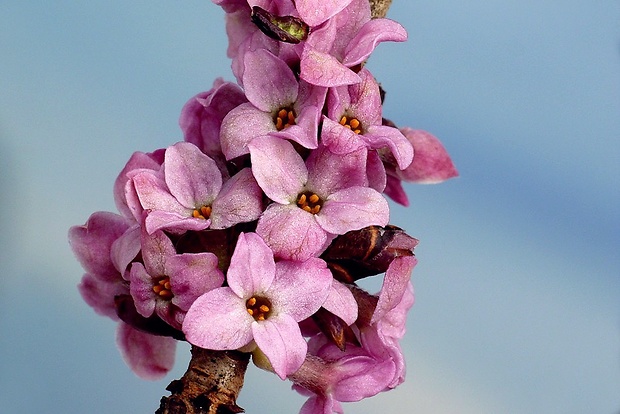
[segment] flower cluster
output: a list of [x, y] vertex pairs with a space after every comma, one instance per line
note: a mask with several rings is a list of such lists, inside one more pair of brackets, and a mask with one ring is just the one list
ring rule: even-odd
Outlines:
[[[387, 196], [403, 205], [409, 204], [401, 182], [439, 182], [457, 175], [449, 156], [436, 138], [426, 132], [396, 127], [382, 115], [382, 89], [364, 63], [379, 42], [404, 40], [408, 37], [402, 25], [385, 18], [372, 19], [368, 0], [212, 0], [225, 10], [229, 44], [228, 52], [237, 83], [216, 80], [211, 90], [196, 95], [183, 107], [179, 122], [185, 140], [151, 153], [135, 152], [119, 175], [113, 189], [119, 214], [96, 211], [84, 225], [70, 228], [70, 244], [86, 272], [78, 288], [84, 299], [97, 312], [119, 322], [117, 341], [127, 363], [141, 378], [159, 378], [172, 368], [177, 339], [205, 349], [251, 351], [255, 364], [293, 382], [295, 390], [310, 397], [301, 410], [302, 414], [341, 412], [340, 402], [356, 401], [399, 385], [405, 378], [405, 363], [399, 344], [405, 330], [406, 313], [413, 303], [413, 290], [409, 278], [417, 260], [412, 252], [418, 241], [390, 223]], [[374, 296], [356, 285], [359, 279], [384, 273], [382, 290]]]

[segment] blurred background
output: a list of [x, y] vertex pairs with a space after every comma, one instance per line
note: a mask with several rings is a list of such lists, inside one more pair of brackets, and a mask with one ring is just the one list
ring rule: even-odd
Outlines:
[[[620, 409], [620, 58], [620, 3], [609, 0], [507, 0], [501, 1], [395, 0], [388, 16], [400, 21], [410, 33], [408, 43], [380, 45], [368, 64], [387, 92], [384, 115], [400, 125], [428, 130], [443, 140], [462, 177], [436, 186], [406, 186], [412, 207], [393, 206], [391, 221], [422, 241], [416, 252], [420, 262], [412, 275], [417, 294], [404, 342], [409, 380], [396, 390], [345, 407], [346, 413], [618, 413]], [[182, 376], [189, 358], [188, 346], [180, 346], [174, 371], [160, 382], [140, 381], [124, 364], [115, 346], [115, 323], [92, 312], [75, 290], [83, 272], [67, 246], [67, 228], [84, 223], [94, 210], [114, 210], [112, 183], [132, 152], [166, 147], [182, 138], [177, 122], [182, 105], [194, 94], [209, 89], [216, 76], [231, 80], [222, 11], [209, 1], [33, 1], [0, 3], [0, 407], [4, 413], [154, 413], [169, 381]], [[278, 379], [251, 366], [239, 402], [249, 413], [296, 413], [304, 400]]]

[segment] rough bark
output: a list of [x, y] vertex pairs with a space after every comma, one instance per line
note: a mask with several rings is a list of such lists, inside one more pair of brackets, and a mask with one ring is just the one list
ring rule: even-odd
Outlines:
[[371, 8], [372, 18], [381, 18], [385, 17], [390, 6], [393, 0], [369, 0]]
[[235, 403], [243, 384], [245, 372], [250, 358], [250, 354], [237, 351], [216, 351], [199, 348], [194, 346], [192, 350], [192, 357], [187, 370], [181, 379], [172, 381], [166, 389], [171, 392], [170, 396], [161, 398], [160, 406], [154, 414], [235, 414], [245, 411]]

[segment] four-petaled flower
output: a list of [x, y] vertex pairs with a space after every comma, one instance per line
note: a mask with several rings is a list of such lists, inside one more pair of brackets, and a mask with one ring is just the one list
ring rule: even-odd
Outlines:
[[184, 318], [183, 330], [189, 342], [200, 347], [216, 350], [232, 350], [244, 347], [253, 340], [269, 360], [274, 371], [283, 379], [297, 370], [305, 358], [307, 346], [297, 323], [310, 316], [318, 310], [327, 298], [332, 284], [332, 276], [324, 261], [315, 257], [304, 261], [274, 261], [273, 252], [256, 233], [242, 233], [239, 237], [227, 274], [228, 286], [212, 290], [198, 297]]

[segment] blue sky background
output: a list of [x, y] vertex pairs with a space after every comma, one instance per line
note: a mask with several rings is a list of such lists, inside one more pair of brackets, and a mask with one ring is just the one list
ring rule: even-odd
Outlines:
[[[395, 391], [344, 407], [347, 413], [615, 413], [620, 412], [620, 197], [620, 3], [611, 0], [395, 1], [389, 16], [403, 23], [411, 38], [406, 44], [381, 44], [368, 65], [388, 93], [384, 115], [399, 125], [425, 129], [442, 138], [462, 176], [439, 186], [407, 186], [411, 208], [392, 207], [392, 222], [422, 240], [417, 252], [420, 262], [413, 275], [417, 301], [411, 313], [404, 347], [408, 364], [408, 381]], [[115, 323], [94, 314], [75, 290], [82, 274], [65, 241], [69, 226], [83, 223], [95, 210], [113, 210], [112, 182], [133, 151], [166, 147], [182, 138], [176, 122], [182, 105], [195, 93], [209, 89], [216, 76], [232, 79], [225, 53], [226, 41], [221, 10], [208, 1], [75, 1], [0, 2], [0, 279], [0, 407], [6, 413], [153, 413], [169, 381], [182, 375], [188, 360], [188, 347], [180, 346], [175, 370], [161, 382], [145, 382], [134, 376], [121, 360], [114, 343]], [[239, 402], [249, 413], [296, 412], [303, 402], [284, 382], [251, 367]]]

